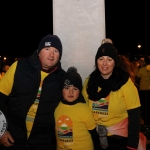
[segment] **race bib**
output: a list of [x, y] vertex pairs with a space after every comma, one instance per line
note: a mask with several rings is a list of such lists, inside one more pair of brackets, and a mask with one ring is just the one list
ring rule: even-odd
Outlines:
[[5, 115], [0, 111], [0, 139], [2, 137], [7, 129], [7, 123]]

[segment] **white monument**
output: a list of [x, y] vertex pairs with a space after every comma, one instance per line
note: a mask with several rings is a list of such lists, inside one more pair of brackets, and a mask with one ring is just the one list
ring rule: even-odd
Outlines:
[[55, 34], [59, 36], [62, 42], [63, 48], [63, 53], [61, 61], [62, 67], [65, 71], [66, 70], [71, 66], [75, 66], [80, 74], [84, 82], [85, 78], [94, 70], [95, 61], [95, 57], [97, 50], [101, 43], [101, 39], [105, 38], [105, 7], [104, 0], [53, 0], [53, 34]]

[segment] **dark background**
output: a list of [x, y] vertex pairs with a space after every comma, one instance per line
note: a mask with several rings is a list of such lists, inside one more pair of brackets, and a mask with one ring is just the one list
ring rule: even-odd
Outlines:
[[[0, 15], [1, 19], [1, 42], [0, 55], [4, 55], [10, 57], [25, 57], [31, 55], [33, 51], [37, 49], [38, 44], [43, 37], [48, 34], [53, 34], [53, 29], [52, 0], [48, 1], [37, 1], [33, 2], [25, 1], [1, 1], [1, 11]], [[119, 54], [140, 55], [138, 54], [145, 55], [150, 55], [149, 45], [150, 37], [149, 39], [150, 27], [149, 19], [150, 11], [148, 1], [138, 0], [128, 0], [124, 1], [118, 0], [105, 0], [105, 8], [106, 30], [106, 37], [111, 38], [114, 44], [117, 48]], [[142, 46], [140, 50], [138, 48], [138, 43]]]
[[[150, 11], [148, 3], [148, 1], [136, 0], [128, 0], [124, 1], [120, 0], [116, 1], [117, 0], [105, 0], [106, 29], [106, 37], [108, 37], [112, 39], [117, 48], [119, 52], [120, 53], [124, 54], [129, 53], [132, 55], [137, 54], [145, 54], [149, 55], [150, 53], [149, 43], [150, 37], [149, 39], [150, 29], [150, 22], [148, 21], [150, 16]], [[139, 45], [140, 43], [141, 47], [140, 52], [137, 46]]]

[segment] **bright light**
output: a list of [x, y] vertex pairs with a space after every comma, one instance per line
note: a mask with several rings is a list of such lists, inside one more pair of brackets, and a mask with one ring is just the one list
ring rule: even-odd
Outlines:
[[4, 61], [5, 60], [8, 58], [4, 57]]
[[138, 45], [139, 50], [141, 47], [141, 45]]

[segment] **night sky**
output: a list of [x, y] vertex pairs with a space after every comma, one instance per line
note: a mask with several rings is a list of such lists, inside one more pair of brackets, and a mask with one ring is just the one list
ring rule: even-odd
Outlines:
[[[1, 32], [1, 46], [0, 55], [6, 55], [10, 57], [25, 57], [31, 55], [33, 51], [37, 49], [38, 43], [40, 42], [41, 38], [48, 34], [52, 34], [53, 32], [52, 23], [53, 25], [52, 4], [52, 0], [48, 1], [41, 1], [34, 3], [19, 1], [16, 2], [12, 1], [9, 2], [5, 1], [1, 5], [1, 28], [0, 26]], [[148, 54], [150, 55], [150, 50], [149, 46], [150, 40], [149, 36], [150, 32], [150, 25], [149, 20], [150, 10], [148, 7], [148, 1], [137, 0], [133, 2], [128, 0], [129, 1], [113, 0], [105, 0], [106, 37], [112, 39], [114, 44], [117, 48], [119, 54], [128, 54], [132, 55], [141, 54], [143, 55]], [[137, 45], [141, 44], [141, 48], [139, 52]]]
[[[150, 29], [150, 24], [149, 20], [150, 10], [148, 7], [148, 2], [140, 0], [132, 1], [133, 0], [120, 1], [122, 0], [115, 1], [117, 0], [105, 0], [106, 28], [106, 36], [110, 38], [114, 41], [114, 45], [118, 48], [119, 53], [125, 54], [123, 53], [130, 53], [131, 55], [138, 54], [146, 54], [150, 55], [150, 50], [149, 43], [150, 37], [149, 39]], [[141, 46], [140, 52], [137, 46], [139, 43]]]

